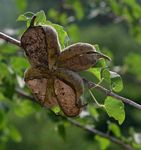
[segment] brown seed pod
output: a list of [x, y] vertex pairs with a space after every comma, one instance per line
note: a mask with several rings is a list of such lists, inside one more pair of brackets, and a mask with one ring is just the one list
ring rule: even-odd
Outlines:
[[34, 68], [30, 68], [26, 71], [25, 76], [25, 78], [24, 79], [27, 85], [32, 92], [36, 100], [43, 106], [48, 107], [46, 108], [51, 108], [57, 105], [58, 105], [54, 91], [54, 80], [53, 75], [51, 79], [49, 76], [50, 76], [47, 71], [45, 73], [45, 71]]
[[21, 38], [21, 46], [23, 47], [31, 65], [31, 67], [25, 73], [24, 79], [27, 85], [31, 90], [34, 96], [39, 103], [43, 106], [50, 108], [59, 105], [62, 110], [66, 116], [73, 117], [79, 115], [83, 106], [80, 98], [84, 91], [84, 87], [82, 78], [74, 71], [78, 71], [85, 70], [95, 65], [99, 58], [104, 58], [108, 59], [108, 57], [100, 53], [95, 50], [94, 46], [86, 43], [80, 43], [74, 44], [64, 49], [64, 51], [60, 53], [60, 46], [57, 33], [51, 26], [34, 26], [34, 21], [36, 17], [34, 16], [31, 22], [30, 26], [25, 32]]
[[86, 43], [78, 43], [73, 45], [72, 45], [68, 47], [65, 49], [64, 50], [59, 57], [57, 61], [57, 66], [62, 68], [66, 68], [74, 71], [81, 71], [86, 70], [91, 67], [94, 66], [99, 59], [100, 58], [104, 58], [108, 59], [108, 57], [100, 53], [95, 50], [94, 46], [91, 45]]
[[48, 67], [47, 54], [47, 50], [46, 39], [45, 35], [46, 36], [42, 27], [40, 26], [32, 26], [34, 27], [29, 27], [22, 36], [21, 39], [21, 46], [24, 48], [25, 52], [26, 55], [31, 65], [34, 67], [42, 66], [46, 68]]
[[52, 69], [53, 65], [55, 64], [56, 60], [58, 57], [60, 53], [60, 46], [58, 37], [57, 33], [54, 28], [53, 28], [50, 26], [43, 26], [44, 31], [46, 36], [47, 52], [48, 55], [47, 60], [48, 58], [48, 63], [49, 69]]
[[54, 85], [55, 91], [56, 97], [57, 95], [57, 100], [59, 104], [59, 105], [66, 116], [73, 117], [78, 116], [81, 111], [80, 106], [79, 108], [76, 104], [76, 94], [72, 87], [62, 81], [58, 79], [56, 79]]
[[22, 36], [21, 39], [21, 45], [24, 49], [27, 57], [28, 57], [30, 64], [34, 67], [38, 67], [42, 66], [42, 67], [51, 69], [55, 62], [56, 62], [56, 58], [59, 56], [60, 50], [60, 46], [57, 33], [56, 33], [55, 29], [54, 29], [50, 26], [30, 26], [25, 32]]
[[73, 88], [76, 93], [76, 103], [78, 103], [80, 96], [83, 94], [84, 90], [84, 86], [82, 78], [77, 74], [74, 72], [70, 70], [61, 68], [58, 68], [55, 73], [54, 73], [57, 78], [63, 81]]

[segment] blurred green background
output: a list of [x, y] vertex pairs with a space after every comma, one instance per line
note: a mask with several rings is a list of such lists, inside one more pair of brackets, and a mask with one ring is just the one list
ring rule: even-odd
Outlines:
[[[17, 38], [19, 38], [25, 27], [25, 23], [16, 21], [18, 16], [26, 12], [31, 12], [35, 13], [43, 9], [46, 14], [47, 19], [55, 23], [62, 25], [68, 33], [70, 39], [68, 44], [79, 42], [87, 42], [91, 44], [98, 44], [102, 52], [108, 55], [112, 58], [112, 62], [109, 63], [110, 70], [118, 72], [122, 77], [124, 85], [124, 89], [119, 94], [134, 100], [139, 103], [141, 103], [141, 1], [129, 0], [82, 0], [39, 0], [41, 1], [33, 0], [0, 0], [0, 31]], [[1, 60], [0, 69], [0, 150], [31, 150], [29, 149], [38, 150], [64, 150], [68, 149], [79, 150], [104, 150], [105, 148], [101, 146], [100, 141], [95, 139], [94, 135], [87, 132], [79, 128], [62, 121], [46, 110], [41, 108], [36, 104], [27, 100], [22, 99], [15, 94], [14, 91], [15, 87], [21, 85], [21, 89], [24, 86], [21, 80], [25, 69], [28, 65], [27, 61], [23, 56], [23, 51], [14, 46], [0, 42], [0, 62]], [[126, 118], [124, 122], [120, 127], [121, 132], [123, 137], [127, 138], [130, 141], [134, 141], [141, 145], [141, 138], [134, 138], [137, 134], [141, 136], [141, 118], [140, 111], [130, 106], [126, 105], [125, 104]], [[108, 121], [118, 124], [117, 122], [110, 118], [108, 116], [103, 110], [96, 109], [92, 116], [83, 117], [81, 121], [87, 124], [91, 124], [104, 132], [108, 132]], [[107, 149], [110, 150], [119, 150], [122, 148], [112, 143]], [[98, 101], [102, 102], [103, 99], [98, 91], [94, 91]], [[85, 97], [88, 101], [92, 101], [90, 95], [86, 93]], [[9, 67], [13, 69], [14, 73], [11, 75]], [[93, 80], [90, 74], [89, 78]]]

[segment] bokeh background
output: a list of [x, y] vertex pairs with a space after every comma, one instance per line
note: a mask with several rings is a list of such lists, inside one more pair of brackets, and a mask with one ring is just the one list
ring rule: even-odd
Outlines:
[[[69, 35], [69, 44], [79, 42], [86, 42], [99, 45], [101, 51], [111, 57], [113, 61], [108, 64], [111, 70], [115, 71], [120, 74], [123, 80], [124, 88], [119, 94], [134, 100], [141, 104], [141, 0], [62, 0], [39, 0], [41, 1], [33, 0], [0, 0], [0, 31], [8, 34], [19, 39], [21, 34], [25, 28], [25, 23], [16, 21], [19, 15], [23, 14], [26, 12], [31, 12], [35, 13], [43, 9], [46, 14], [47, 19], [55, 23], [62, 25]], [[28, 66], [28, 62], [21, 53], [23, 53], [17, 47], [9, 44], [6, 44], [0, 41], [0, 62], [1, 60], [0, 69], [0, 150], [33, 150], [64, 150], [68, 149], [79, 150], [104, 150], [105, 148], [101, 146], [100, 141], [93, 135], [79, 128], [61, 121], [56, 117], [40, 107], [39, 105], [21, 98], [14, 94], [14, 90], [17, 85], [21, 84], [21, 88], [24, 84], [22, 81], [24, 69]], [[130, 106], [125, 105], [126, 117], [125, 121], [120, 127], [121, 132], [124, 137], [132, 141], [134, 140], [139, 144], [141, 144], [141, 118], [140, 111]], [[98, 129], [102, 130], [103, 132], [107, 132], [108, 124], [109, 121], [119, 125], [116, 121], [108, 117], [104, 110], [95, 109], [93, 113], [93, 119], [86, 118], [87, 123], [91, 123]], [[107, 149], [110, 150], [120, 150], [120, 147], [112, 143]], [[102, 102], [101, 93], [95, 92], [96, 96], [100, 102]], [[10, 67], [12, 67], [14, 72], [12, 75], [8, 72]], [[85, 94], [87, 99], [89, 102], [91, 98], [89, 94]], [[89, 79], [93, 77], [88, 74]]]

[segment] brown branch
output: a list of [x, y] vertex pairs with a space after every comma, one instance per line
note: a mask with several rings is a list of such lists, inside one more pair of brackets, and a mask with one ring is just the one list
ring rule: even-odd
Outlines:
[[[130, 145], [125, 143], [119, 139], [109, 135], [98, 130], [90, 127], [87, 125], [85, 125], [85, 126], [74, 120], [75, 119], [67, 118], [65, 116], [65, 119], [73, 125], [74, 125], [87, 131], [100, 136], [110, 140], [112, 142], [119, 145], [125, 149], [123, 150], [127, 149], [125, 150], [133, 150], [131, 146]], [[32, 96], [31, 96], [27, 93], [21, 90], [17, 89], [16, 88], [16, 93], [23, 98], [26, 98], [32, 101], [36, 102]]]
[[34, 102], [36, 102], [34, 98], [34, 97], [23, 91], [17, 88], [15, 89], [17, 94], [21, 97], [28, 99]]
[[133, 150], [133, 147], [132, 149], [131, 145], [125, 143], [121, 140], [112, 136], [111, 136], [108, 134], [102, 132], [98, 130], [87, 125], [83, 125], [81, 124], [77, 121], [73, 119], [69, 118], [67, 118], [67, 121], [74, 125], [87, 131], [94, 134], [98, 135], [107, 139], [114, 143], [119, 145], [125, 150], [125, 149], [128, 150]]
[[88, 86], [89, 89], [94, 88], [96, 88], [102, 92], [103, 92], [108, 96], [110, 96], [117, 99], [117, 100], [121, 100], [121, 101], [134, 107], [141, 110], [141, 105], [135, 102], [134, 101], [127, 98], [121, 96], [107, 89], [102, 86], [96, 84], [92, 82], [85, 79], [84, 80], [84, 81]]
[[18, 46], [21, 47], [21, 45], [20, 41], [17, 40], [1, 32], [0, 33], [0, 39], [6, 40], [5, 41]]

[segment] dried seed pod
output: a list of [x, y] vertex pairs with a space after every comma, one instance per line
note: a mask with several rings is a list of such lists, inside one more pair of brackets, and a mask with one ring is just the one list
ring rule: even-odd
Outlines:
[[26, 71], [24, 79], [27, 85], [31, 90], [34, 96], [39, 103], [43, 106], [48, 107], [46, 108], [51, 108], [57, 105], [58, 105], [55, 95], [54, 90], [54, 80], [53, 75], [51, 79], [50, 76], [50, 75], [48, 70], [44, 70], [43, 68], [34, 68], [32, 67], [30, 68]]
[[57, 79], [55, 81], [55, 93], [57, 97], [58, 102], [63, 112], [68, 116], [77, 116], [80, 112], [82, 107], [83, 107], [80, 97], [83, 93], [84, 91], [84, 87], [82, 78], [77, 74], [74, 72], [70, 70], [59, 68], [58, 68], [54, 74], [55, 74]]
[[55, 62], [56, 62], [56, 58], [59, 56], [60, 52], [60, 46], [57, 33], [56, 33], [55, 29], [54, 29], [50, 26], [30, 26], [25, 32], [22, 36], [21, 39], [21, 45], [24, 49], [27, 57], [28, 57], [30, 64], [34, 67], [42, 67], [51, 69]]
[[81, 111], [80, 106], [79, 108], [76, 104], [76, 94], [73, 88], [70, 88], [72, 87], [62, 81], [58, 79], [56, 79], [54, 83], [55, 93], [57, 97], [57, 102], [58, 100], [59, 105], [66, 116], [73, 117], [78, 116]]
[[55, 64], [56, 60], [58, 57], [60, 53], [60, 45], [57, 33], [54, 28], [53, 28], [50, 26], [43, 26], [43, 28], [45, 32], [46, 38], [47, 50], [48, 58], [47, 56], [49, 69], [52, 69], [53, 65]]
[[58, 68], [54, 74], [55, 74], [57, 78], [63, 81], [73, 88], [76, 93], [76, 103], [78, 103], [80, 96], [83, 94], [84, 90], [84, 86], [82, 78], [77, 74], [74, 72], [70, 70], [61, 68]]
[[44, 78], [40, 78], [42, 79], [36, 79], [28, 80], [26, 83], [29, 88], [29, 90], [30, 88], [34, 96], [37, 101], [38, 102], [43, 106], [49, 108], [51, 108], [58, 105], [56, 98], [54, 94], [54, 86], [52, 89], [51, 86], [48, 84], [50, 84], [48, 79]]
[[87, 69], [95, 65], [96, 63], [99, 59], [100, 58], [104, 58], [108, 59], [108, 57], [100, 53], [95, 50], [94, 46], [91, 45], [86, 43], [78, 43], [73, 45], [72, 45], [66, 48], [61, 54], [58, 59], [57, 64], [58, 67], [65, 68], [75, 71], [82, 71]]
[[96, 52], [95, 48], [93, 48], [95, 47], [87, 43], [77, 43], [72, 45], [71, 45], [67, 47], [62, 51], [60, 57], [59, 55], [59, 60], [57, 61], [64, 61], [72, 58], [73, 57], [88, 53]]
[[45, 78], [49, 79], [47, 78], [50, 78], [50, 71], [47, 69], [39, 67], [40, 68], [36, 67], [38, 68], [32, 67], [31, 67], [27, 69], [24, 74], [24, 78], [25, 82], [29, 80], [36, 79]]
[[31, 26], [33, 27], [29, 27], [24, 33], [21, 38], [21, 46], [24, 48], [25, 52], [26, 55], [31, 65], [34, 67], [42, 66], [46, 68], [48, 67], [47, 54], [47, 53], [46, 36], [44, 31], [42, 27], [40, 26]]

